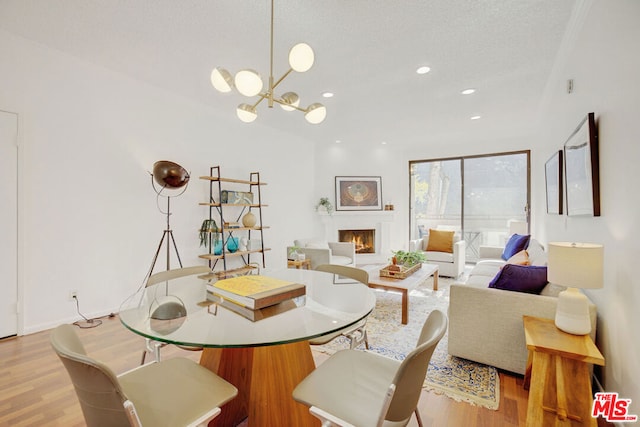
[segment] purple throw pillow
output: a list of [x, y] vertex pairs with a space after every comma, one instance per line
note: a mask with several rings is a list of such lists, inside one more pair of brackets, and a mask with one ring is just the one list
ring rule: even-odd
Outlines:
[[535, 294], [539, 294], [547, 284], [547, 266], [528, 266], [508, 264], [503, 267], [489, 284], [489, 288], [493, 288]]
[[525, 235], [513, 234], [507, 242], [503, 251], [502, 258], [505, 260], [507, 260], [519, 252], [527, 248], [530, 240], [530, 235]]

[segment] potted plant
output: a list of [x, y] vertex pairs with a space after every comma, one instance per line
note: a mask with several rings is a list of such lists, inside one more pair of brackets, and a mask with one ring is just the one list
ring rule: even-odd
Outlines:
[[334, 209], [333, 205], [332, 204], [327, 197], [322, 197], [316, 206], [316, 211], [322, 210], [326, 210], [326, 212], [330, 215], [331, 215]]
[[293, 246], [291, 247], [290, 247], [288, 255], [288, 260], [292, 260], [295, 261], [300, 260], [300, 255], [305, 256], [297, 251], [301, 248], [297, 246]]
[[396, 262], [392, 260], [393, 264], [398, 264], [402, 265], [406, 267], [411, 267], [417, 264], [426, 262], [427, 260], [425, 254], [421, 251], [407, 251], [400, 250], [396, 251], [393, 251], [393, 258]]
[[[202, 224], [199, 231], [200, 246], [208, 247], [212, 244], [212, 240], [214, 244], [219, 240], [219, 229], [215, 220], [211, 219], [205, 219]], [[213, 236], [210, 236], [212, 234], [213, 232]], [[214, 239], [209, 239], [211, 237]]]

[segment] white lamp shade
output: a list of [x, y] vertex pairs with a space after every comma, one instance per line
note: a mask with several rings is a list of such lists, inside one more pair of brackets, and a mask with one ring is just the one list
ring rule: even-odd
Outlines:
[[211, 75], [211, 82], [214, 88], [220, 92], [227, 93], [231, 91], [233, 86], [233, 79], [229, 72], [225, 69], [217, 67], [212, 70]]
[[309, 123], [314, 124], [318, 124], [324, 121], [326, 117], [326, 107], [319, 103], [314, 103], [309, 106], [305, 114], [305, 118]]
[[[297, 107], [299, 106], [300, 102], [299, 96], [296, 93], [292, 92], [287, 92], [282, 95], [281, 100], [283, 102], [290, 105]], [[294, 111], [296, 108], [287, 105], [281, 104], [280, 105], [284, 111]]]
[[309, 70], [313, 65], [314, 61], [314, 54], [313, 50], [310, 46], [305, 43], [299, 43], [292, 47], [289, 54], [289, 63], [292, 69], [298, 72], [305, 72]]
[[246, 69], [238, 72], [235, 76], [234, 82], [236, 87], [241, 94], [245, 96], [250, 97], [258, 95], [261, 91], [263, 87], [263, 83], [261, 78], [259, 74], [255, 71], [250, 69]]
[[548, 281], [552, 283], [569, 287], [594, 289], [603, 287], [603, 246], [598, 244], [584, 243], [556, 242], [550, 242], [548, 253]]
[[238, 118], [242, 121], [246, 123], [250, 123], [256, 120], [257, 116], [256, 110], [253, 106], [243, 103], [238, 106], [236, 111]]

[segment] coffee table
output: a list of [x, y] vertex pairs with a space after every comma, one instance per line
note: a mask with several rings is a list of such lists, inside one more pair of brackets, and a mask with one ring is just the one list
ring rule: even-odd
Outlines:
[[408, 324], [408, 293], [419, 285], [429, 277], [433, 275], [433, 290], [438, 290], [438, 285], [439, 269], [438, 265], [433, 264], [423, 263], [421, 269], [404, 279], [384, 277], [380, 277], [379, 270], [386, 265], [366, 265], [361, 267], [369, 273], [369, 281], [368, 286], [371, 288], [381, 289], [389, 291], [400, 292], [402, 296], [402, 324]]

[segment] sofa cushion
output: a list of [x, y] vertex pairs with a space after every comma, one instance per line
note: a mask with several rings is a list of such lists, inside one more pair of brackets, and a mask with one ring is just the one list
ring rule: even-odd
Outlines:
[[509, 239], [505, 246], [502, 256], [503, 260], [507, 260], [517, 253], [527, 248], [530, 240], [530, 235], [525, 235], [513, 234]]
[[548, 260], [547, 256], [547, 252], [545, 251], [543, 246], [535, 239], [531, 239], [527, 248], [527, 251], [531, 265], [538, 266], [546, 266]]
[[435, 261], [440, 262], [447, 262], [452, 263], [454, 262], [453, 255], [452, 253], [444, 252], [438, 252], [428, 251], [424, 253], [427, 259], [427, 262], [431, 262]]
[[539, 294], [545, 296], [558, 297], [559, 293], [567, 289], [565, 286], [557, 285], [552, 283], [548, 283]]
[[489, 288], [494, 288], [535, 294], [539, 294], [547, 284], [547, 266], [526, 266], [511, 264], [506, 264], [498, 273], [489, 284]]
[[525, 265], [530, 265], [530, 262], [527, 250], [522, 250], [508, 259], [506, 263], [508, 264]]
[[470, 286], [478, 288], [487, 288], [487, 285], [491, 279], [491, 277], [487, 276], [477, 275], [473, 275], [468, 277], [466, 281], [464, 283], [465, 286]]
[[443, 252], [452, 253], [453, 251], [454, 236], [455, 232], [453, 231], [446, 231], [430, 229], [429, 234], [428, 244], [426, 250], [428, 252], [434, 251], [435, 252]]
[[[469, 278], [476, 277], [474, 276], [483, 277], [488, 277], [490, 279], [496, 276], [502, 266], [504, 266], [504, 262], [498, 261], [485, 260], [477, 263], [470, 273]], [[487, 281], [485, 285], [489, 282]]]

